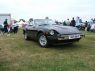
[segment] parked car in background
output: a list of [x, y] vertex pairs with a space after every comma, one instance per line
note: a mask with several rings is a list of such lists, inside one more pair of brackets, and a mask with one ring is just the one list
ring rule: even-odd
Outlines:
[[95, 23], [93, 24], [92, 25], [90, 30], [93, 32], [95, 32]]
[[24, 37], [26, 40], [30, 39], [37, 40], [40, 45], [40, 46], [45, 47], [46, 47], [50, 44], [57, 44], [55, 43], [59, 44], [57, 43], [67, 44], [79, 41], [83, 36], [83, 35], [76, 27], [66, 26], [57, 25], [55, 22], [50, 19], [34, 19], [30, 24], [26, 25], [24, 29], [23, 28]]
[[2, 34], [4, 26], [1, 24], [0, 27], [0, 34]]

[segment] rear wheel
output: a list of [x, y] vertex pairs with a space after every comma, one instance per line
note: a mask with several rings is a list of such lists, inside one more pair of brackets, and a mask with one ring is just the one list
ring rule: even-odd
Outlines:
[[43, 46], [45, 49], [48, 45], [48, 42], [46, 36], [42, 33], [41, 32], [38, 36], [38, 42], [42, 48]]

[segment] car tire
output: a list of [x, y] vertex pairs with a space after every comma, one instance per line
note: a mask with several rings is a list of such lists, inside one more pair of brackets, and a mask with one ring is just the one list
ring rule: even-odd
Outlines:
[[46, 48], [47, 48], [48, 44], [48, 41], [46, 36], [42, 33], [41, 32], [38, 36], [38, 42], [41, 47]]
[[24, 39], [26, 40], [30, 40], [30, 36], [29, 38], [26, 32], [24, 35]]

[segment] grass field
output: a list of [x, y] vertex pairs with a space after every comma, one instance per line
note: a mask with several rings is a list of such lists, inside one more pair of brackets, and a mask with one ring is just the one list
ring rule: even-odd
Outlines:
[[48, 47], [50, 48], [41, 48], [36, 42], [32, 41], [27, 41], [23, 39], [23, 36], [21, 31], [17, 34], [12, 34], [9, 36], [0, 36], [0, 71], [95, 71], [95, 33], [86, 32], [82, 32], [85, 33], [86, 37], [80, 40], [80, 42], [70, 45], [51, 46]]

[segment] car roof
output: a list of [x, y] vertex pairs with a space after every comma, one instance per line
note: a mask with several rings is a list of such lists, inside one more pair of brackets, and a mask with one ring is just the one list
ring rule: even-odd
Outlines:
[[41, 21], [48, 20], [52, 20], [50, 19], [34, 19], [34, 21]]

